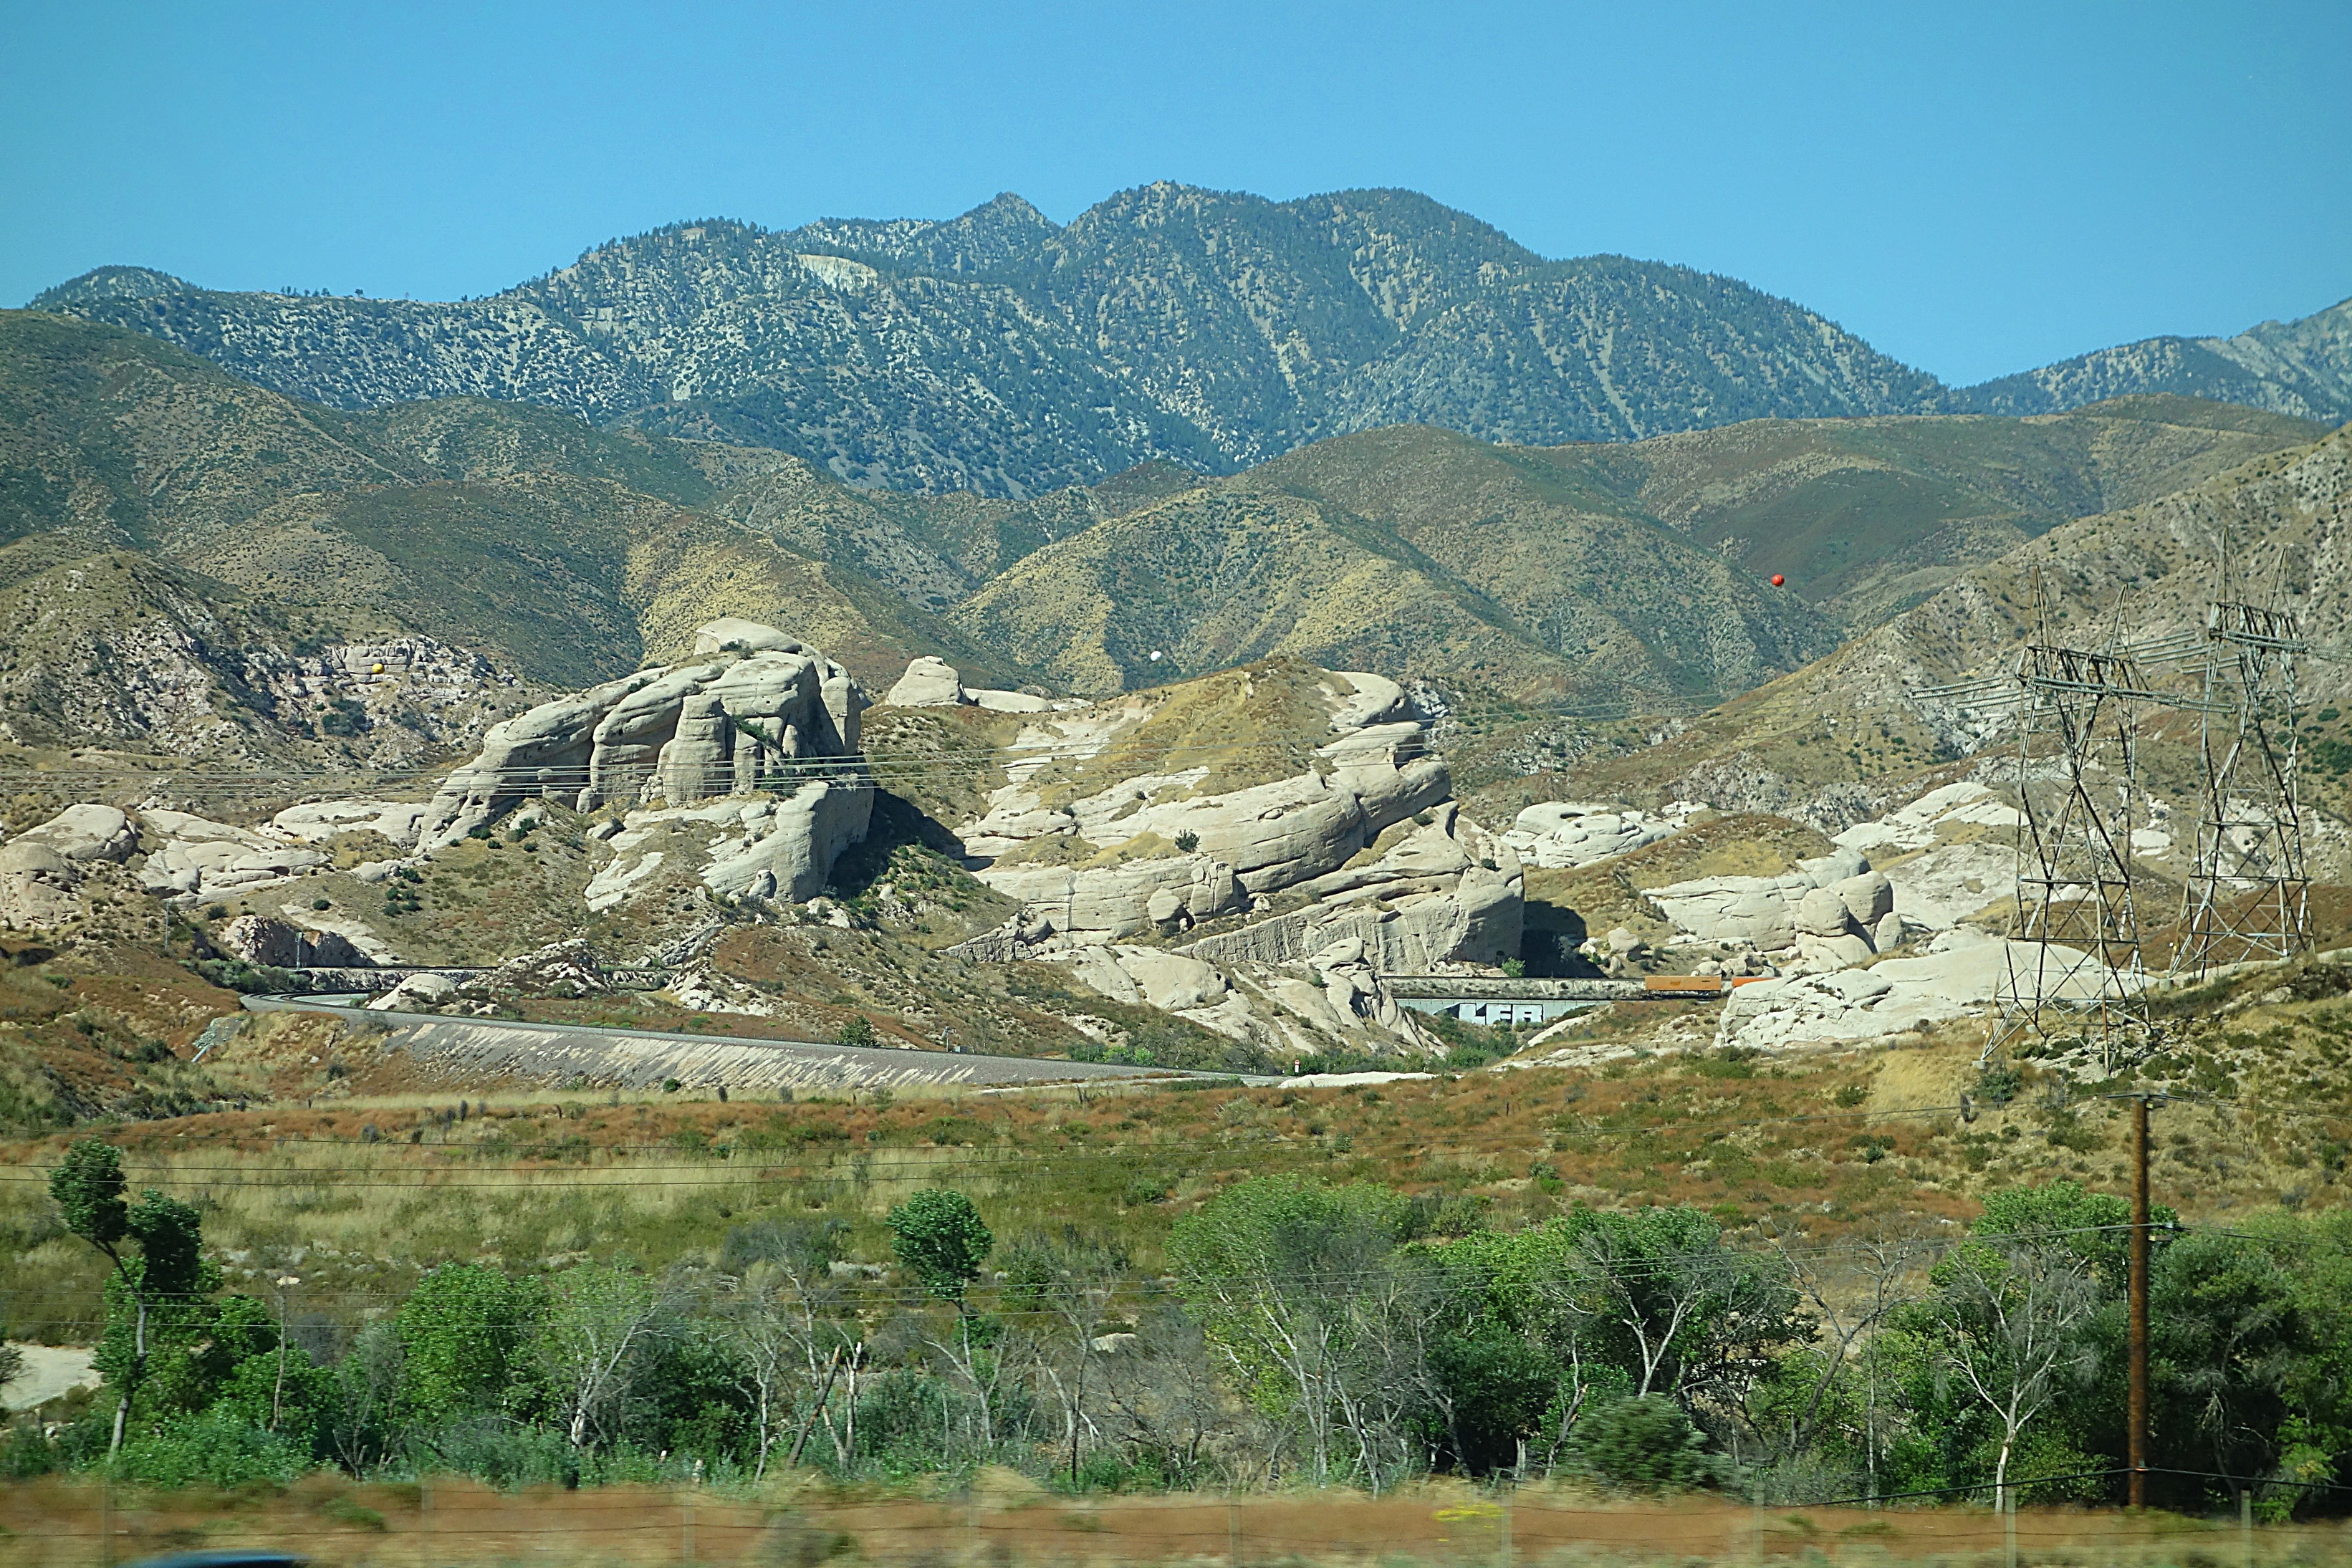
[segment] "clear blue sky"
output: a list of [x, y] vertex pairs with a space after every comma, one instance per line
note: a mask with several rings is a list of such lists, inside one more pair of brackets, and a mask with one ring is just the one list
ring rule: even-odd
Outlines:
[[1410, 186], [1478, 215], [1549, 256], [1612, 251], [1718, 270], [1815, 308], [1896, 356], [1961, 383], [2155, 332], [2230, 332], [2352, 296], [2352, 3], [1724, 5], [975, 5], [480, 4], [0, 4], [0, 303], [105, 263], [147, 264], [219, 287], [299, 287], [435, 298], [490, 292], [570, 259], [594, 242], [686, 217], [724, 215], [782, 228], [822, 215], [946, 216], [1013, 189], [1061, 222], [1115, 190], [1160, 178], [1283, 197], [1350, 186]]

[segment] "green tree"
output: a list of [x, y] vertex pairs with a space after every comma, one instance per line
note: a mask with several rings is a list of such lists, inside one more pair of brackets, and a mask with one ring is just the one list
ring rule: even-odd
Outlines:
[[1335, 1187], [1290, 1177], [1257, 1177], [1233, 1186], [1177, 1224], [1167, 1246], [1183, 1295], [1251, 1401], [1277, 1425], [1295, 1428], [1315, 1485], [1353, 1473], [1377, 1488], [1382, 1468], [1397, 1461], [1394, 1433], [1381, 1420], [1396, 1406], [1384, 1396], [1420, 1381], [1420, 1368], [1408, 1364], [1393, 1377], [1396, 1317], [1387, 1310], [1407, 1306], [1389, 1292], [1402, 1283], [1388, 1267], [1410, 1211], [1392, 1191], [1369, 1183]]
[[536, 1343], [547, 1385], [564, 1421], [566, 1436], [573, 1449], [584, 1448], [599, 1434], [609, 1435], [664, 1327], [666, 1303], [654, 1282], [635, 1271], [607, 1263], [583, 1262], [564, 1270], [550, 1280], [544, 1327]]
[[[109, 1325], [93, 1363], [118, 1391], [109, 1450], [117, 1453], [159, 1343], [184, 1339], [200, 1325], [205, 1298], [218, 1286], [218, 1273], [203, 1263], [200, 1217], [193, 1207], [150, 1188], [136, 1206], [126, 1204], [120, 1152], [99, 1139], [74, 1142], [50, 1176], [49, 1189], [68, 1230], [104, 1254], [112, 1267], [107, 1286]], [[124, 1242], [137, 1243], [136, 1256], [124, 1251]]]
[[2064, 1234], [2040, 1228], [2012, 1233], [1989, 1228], [1994, 1218], [1990, 1204], [1979, 1229], [1932, 1270], [1933, 1292], [1909, 1317], [1928, 1346], [1942, 1384], [1991, 1419], [1995, 1495], [2001, 1507], [2012, 1505], [2008, 1477], [2028, 1432], [2070, 1393], [2088, 1385], [2097, 1372], [2098, 1352], [2087, 1330], [2100, 1301], [2092, 1266]]
[[1662, 1393], [1687, 1404], [1705, 1396], [1738, 1399], [1754, 1381], [1772, 1371], [1775, 1353], [1811, 1332], [1798, 1312], [1798, 1296], [1780, 1260], [1736, 1249], [1725, 1242], [1719, 1224], [1695, 1208], [1679, 1206], [1620, 1212], [1578, 1207], [1552, 1223], [1578, 1256], [1591, 1283], [1589, 1333], [1600, 1352], [1629, 1375], [1635, 1397]]
[[993, 1245], [993, 1234], [966, 1196], [949, 1188], [924, 1189], [888, 1211], [885, 1221], [891, 1232], [894, 1255], [916, 1276], [927, 1291], [955, 1305], [960, 1314], [965, 1312], [967, 1292]]
[[524, 1412], [534, 1396], [530, 1346], [544, 1311], [543, 1292], [535, 1281], [515, 1279], [484, 1264], [446, 1264], [425, 1274], [395, 1312], [400, 1399], [407, 1414], [428, 1424], [486, 1411]]

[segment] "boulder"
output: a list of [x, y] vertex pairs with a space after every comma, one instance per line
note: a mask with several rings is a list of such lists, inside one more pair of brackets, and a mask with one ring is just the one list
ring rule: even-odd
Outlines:
[[1077, 949], [1066, 960], [1076, 978], [1099, 994], [1112, 1000], [1131, 1006], [1142, 1005], [1143, 998], [1135, 982], [1119, 963], [1112, 948], [1107, 946], [1088, 946]]
[[391, 989], [371, 999], [366, 1005], [369, 1009], [392, 1011], [413, 1010], [431, 1011], [453, 998], [457, 989], [456, 983], [448, 977], [429, 972], [407, 976]]
[[1864, 930], [1873, 928], [1895, 907], [1893, 884], [1884, 873], [1873, 870], [1835, 883], [1832, 889], [1841, 900], [1854, 924]]
[[1175, 1011], [1213, 1005], [1224, 997], [1230, 988], [1223, 976], [1213, 966], [1187, 955], [1152, 948], [1122, 946], [1112, 949], [1119, 967], [1131, 978], [1146, 1004], [1163, 1010]]
[[1795, 923], [1801, 936], [1834, 937], [1847, 935], [1852, 920], [1847, 903], [1833, 888], [1817, 887], [1809, 890], [1799, 899], [1795, 913]]
[[1874, 946], [1878, 952], [1885, 953], [1901, 945], [1906, 935], [1906, 923], [1902, 915], [1891, 909], [1874, 925], [1872, 935]]
[[1841, 969], [1867, 962], [1874, 955], [1874, 949], [1868, 938], [1857, 934], [1848, 933], [1829, 936], [1801, 934], [1798, 937], [1798, 959], [1796, 967], [1804, 972]]
[[121, 862], [138, 849], [138, 835], [125, 812], [99, 803], [69, 806], [49, 821], [17, 836], [16, 842], [39, 843], [69, 862]]
[[959, 672], [936, 656], [921, 656], [912, 661], [882, 700], [885, 706], [902, 708], [956, 706], [970, 703], [972, 699], [961, 685]]

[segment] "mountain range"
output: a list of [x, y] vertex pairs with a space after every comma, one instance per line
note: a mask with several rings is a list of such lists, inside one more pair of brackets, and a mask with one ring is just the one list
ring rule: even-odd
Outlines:
[[1024, 497], [1089, 483], [1152, 459], [1213, 475], [1232, 474], [1318, 439], [1407, 423], [1522, 445], [1630, 440], [1757, 419], [1951, 413], [2049, 413], [2132, 392], [2197, 395], [2332, 423], [2352, 416], [2352, 305], [2227, 340], [2156, 339], [1961, 391], [1893, 361], [1815, 312], [1719, 276], [1612, 255], [1548, 261], [1476, 219], [1406, 191], [1346, 191], [1286, 202], [1160, 183], [1118, 193], [1059, 226], [1009, 193], [950, 221], [826, 220], [782, 233], [712, 218], [600, 245], [568, 266], [487, 298], [449, 303], [212, 290], [140, 267], [105, 267], [39, 295], [32, 306], [161, 336], [272, 391], [350, 411], [459, 395], [544, 403], [600, 425], [783, 450], [857, 487]]

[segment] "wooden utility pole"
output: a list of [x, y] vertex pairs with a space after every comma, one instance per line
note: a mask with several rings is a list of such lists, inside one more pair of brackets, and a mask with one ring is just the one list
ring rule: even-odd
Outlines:
[[2136, 1510], [2147, 1507], [2146, 1482], [2147, 1470], [2149, 1306], [2149, 1098], [2144, 1093], [2132, 1098], [2134, 1166], [2128, 1282], [2128, 1502]]

